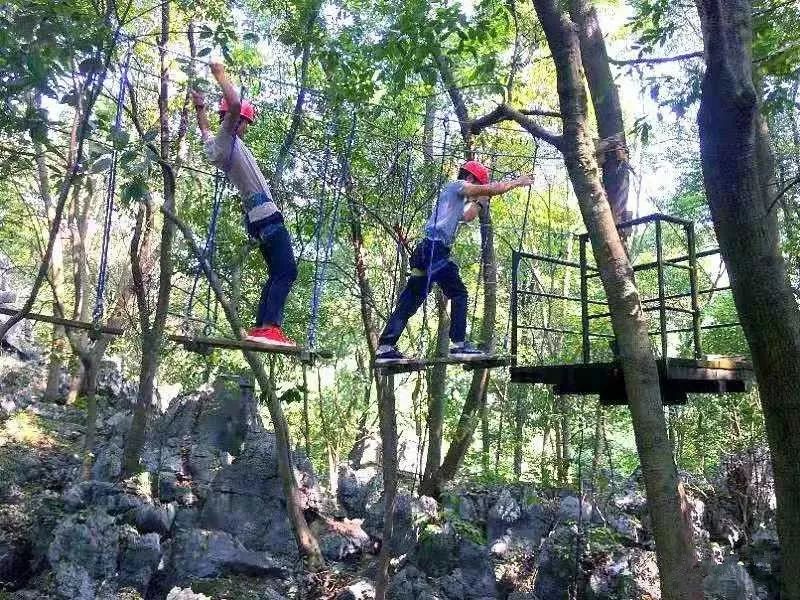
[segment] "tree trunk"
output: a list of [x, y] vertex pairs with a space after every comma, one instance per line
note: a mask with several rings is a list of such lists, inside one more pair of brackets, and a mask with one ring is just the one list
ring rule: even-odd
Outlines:
[[777, 217], [773, 204], [774, 165], [770, 166], [765, 123], [760, 117], [757, 94], [753, 79], [751, 4], [746, 0], [697, 0], [705, 45], [706, 71], [702, 85], [702, 98], [698, 117], [704, 182], [719, 245], [727, 267], [738, 315], [750, 348], [762, 404], [774, 471], [777, 502], [777, 527], [780, 538], [783, 579], [782, 599], [800, 599], [800, 578], [794, 576], [800, 569], [800, 465], [796, 457], [800, 454], [800, 312], [793, 294], [780, 248]]
[[[429, 485], [434, 472], [440, 467], [443, 437], [443, 426], [446, 401], [446, 364], [439, 364], [431, 368], [429, 378], [429, 394], [427, 424], [428, 432], [428, 445], [423, 478], [420, 486], [425, 487]], [[447, 311], [447, 300], [437, 287], [435, 294], [438, 318], [436, 356], [446, 356], [449, 344], [449, 315]]]
[[[474, 433], [480, 419], [480, 410], [485, 403], [490, 373], [489, 369], [476, 369], [462, 411], [453, 440], [441, 465], [420, 488], [420, 493], [436, 497], [440, 494], [443, 484], [454, 478], [472, 442]], [[481, 348], [488, 352], [494, 347], [496, 308], [497, 266], [494, 247], [491, 216], [488, 211], [481, 211], [480, 216], [481, 227], [484, 295], [483, 302], [483, 314], [481, 328]]]
[[526, 419], [525, 405], [526, 395], [526, 388], [518, 384], [512, 384], [511, 393], [513, 399], [514, 407], [513, 460], [513, 471], [515, 480], [519, 481], [521, 477], [523, 457], [523, 448], [524, 430]]
[[582, 62], [596, 118], [600, 140], [597, 155], [601, 162], [603, 185], [616, 222], [624, 221], [626, 216], [629, 187], [628, 155], [623, 117], [618, 91], [611, 70], [604, 38], [595, 7], [586, 0], [570, 0], [570, 12], [572, 19], [578, 26]]
[[[432, 475], [440, 467], [443, 437], [443, 426], [446, 398], [447, 364], [437, 364], [432, 367], [429, 374], [427, 427], [428, 433], [428, 447], [421, 487], [429, 486]], [[450, 319], [447, 309], [447, 301], [438, 286], [435, 291], [435, 301], [437, 312], [436, 356], [446, 356], [448, 352]], [[434, 173], [433, 139], [435, 124], [435, 102], [430, 98], [426, 103], [424, 127], [424, 164], [429, 172]], [[431, 189], [432, 194], [436, 192], [432, 184]]]
[[[261, 357], [257, 353], [244, 350], [243, 354], [258, 382], [262, 397], [267, 406], [275, 430], [278, 470], [286, 502], [288, 517], [291, 523], [300, 554], [305, 557], [308, 568], [314, 570], [322, 568], [325, 563], [317, 540], [307, 523], [303, 511], [292, 460], [290, 438], [288, 424], [279, 399], [271, 385]], [[242, 339], [244, 331], [237, 312], [223, 291], [223, 287], [216, 274], [202, 257], [202, 250], [198, 245], [190, 228], [184, 223], [165, 205], [161, 210], [165, 217], [179, 229], [188, 245], [193, 256], [198, 260], [227, 319], [236, 339]]]
[[599, 467], [604, 449], [603, 443], [604, 437], [605, 414], [603, 405], [598, 402], [596, 407], [595, 416], [595, 421], [594, 442], [592, 463], [591, 472], [591, 488], [593, 497], [598, 477]]
[[[159, 255], [159, 280], [155, 311], [151, 325], [142, 328], [142, 358], [137, 399], [129, 434], [126, 440], [123, 457], [123, 475], [131, 475], [139, 469], [139, 455], [144, 444], [147, 420], [153, 405], [155, 376], [157, 372], [169, 308], [173, 269], [172, 248], [175, 232], [175, 223], [167, 218], [162, 227]], [[163, 211], [175, 212], [175, 172], [169, 163], [171, 154], [170, 125], [168, 108], [169, 94], [169, 68], [167, 54], [167, 45], [170, 33], [170, 4], [166, 3], [161, 6], [161, 36], [159, 42], [159, 49], [161, 69], [160, 76], [160, 87], [158, 100], [160, 129], [160, 152], [164, 202]], [[146, 305], [139, 301], [140, 320], [144, 326], [148, 318], [140, 313], [147, 310]], [[131, 259], [138, 263], [141, 258], [137, 255]], [[143, 289], [138, 297], [143, 298]]]
[[[54, 325], [53, 329], [44, 400], [52, 402], [58, 400], [61, 375], [66, 361], [67, 342], [64, 327], [59, 325]], [[54, 299], [53, 314], [58, 314], [58, 304], [65, 297], [64, 280], [63, 241], [59, 230], [53, 245], [49, 273], [50, 282]], [[49, 175], [42, 143], [34, 142], [39, 190], [44, 204], [49, 229], [55, 217], [55, 210], [50, 188]], [[40, 104], [38, 97], [36, 103]]]
[[594, 149], [586, 124], [587, 109], [579, 42], [575, 25], [561, 13], [554, 0], [534, 0], [534, 5], [545, 33], [556, 68], [560, 108], [563, 121], [562, 151], [574, 190], [577, 197], [609, 304], [613, 328], [617, 340], [634, 430], [645, 481], [661, 580], [662, 597], [666, 600], [698, 600], [703, 597], [700, 574], [692, 542], [688, 511], [669, 442], [662, 407], [658, 373], [648, 333], [647, 321], [642, 309], [631, 266], [617, 231], [612, 213], [600, 179]]
[[491, 438], [489, 418], [487, 402], [488, 395], [484, 391], [485, 396], [480, 409], [481, 429], [481, 440], [482, 444], [481, 457], [481, 463], [484, 474], [488, 474], [490, 467], [491, 445]]
[[[95, 103], [103, 87], [114, 48], [111, 44], [103, 57], [103, 63], [98, 75], [96, 69], [86, 78], [90, 82], [94, 82], [94, 86], [88, 87], [82, 113], [76, 117], [75, 130], [75, 151], [71, 154], [67, 173], [60, 186], [58, 195], [54, 204], [47, 245], [29, 295], [19, 312], [0, 324], [0, 340], [4, 339], [10, 329], [20, 321], [32, 308], [49, 270], [53, 251], [59, 237], [60, 226], [67, 200], [73, 185], [80, 171], [83, 157], [84, 142], [88, 131], [89, 123]], [[93, 81], [96, 76], [98, 81]]]
[[[388, 572], [392, 549], [394, 503], [397, 489], [397, 456], [394, 376], [376, 377], [376, 384], [382, 445], [385, 508], [383, 538], [376, 579], [375, 592], [375, 600], [384, 600], [389, 579]], [[358, 209], [352, 193], [347, 193], [350, 223], [351, 241], [353, 248], [355, 272], [359, 288], [362, 319], [371, 362], [374, 362], [378, 344], [378, 332], [373, 315], [374, 297], [366, 269], [366, 252]]]
[[571, 408], [568, 396], [562, 396], [558, 401], [558, 421], [556, 425], [560, 433], [559, 438], [561, 447], [559, 452], [560, 460], [558, 471], [558, 479], [560, 484], [564, 486], [568, 486], [570, 474], [572, 455], [570, 420], [570, 414]]

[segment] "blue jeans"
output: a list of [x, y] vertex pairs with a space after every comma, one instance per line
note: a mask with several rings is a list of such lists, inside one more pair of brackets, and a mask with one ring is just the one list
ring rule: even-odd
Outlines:
[[410, 268], [426, 272], [422, 275], [412, 275], [399, 297], [397, 305], [388, 322], [379, 340], [380, 345], [395, 345], [406, 326], [407, 322], [416, 312], [423, 303], [434, 283], [438, 284], [445, 296], [450, 300], [451, 308], [450, 339], [455, 343], [465, 342], [468, 306], [468, 296], [467, 291], [460, 277], [457, 265], [449, 259], [450, 249], [441, 242], [425, 239], [416, 246], [409, 260]]
[[252, 232], [258, 231], [256, 237], [260, 242], [260, 250], [268, 268], [268, 278], [263, 288], [257, 314], [257, 326], [275, 325], [280, 327], [283, 321], [285, 304], [292, 285], [297, 277], [297, 265], [294, 257], [291, 238], [280, 213], [276, 213], [253, 228]]

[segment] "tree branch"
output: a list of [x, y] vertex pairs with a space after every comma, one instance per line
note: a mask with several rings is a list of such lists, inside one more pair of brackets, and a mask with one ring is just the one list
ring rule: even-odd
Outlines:
[[515, 121], [533, 136], [546, 142], [552, 145], [558, 150], [562, 150], [563, 139], [561, 135], [552, 132], [540, 126], [520, 111], [506, 104], [501, 104], [489, 113], [470, 122], [469, 125], [471, 133], [476, 135], [480, 133], [488, 127], [504, 121]]
[[610, 63], [618, 66], [622, 66], [642, 64], [660, 64], [683, 61], [695, 58], [703, 58], [703, 51], [697, 51], [695, 52], [687, 53], [670, 57], [643, 57], [632, 59], [617, 59], [609, 58]]

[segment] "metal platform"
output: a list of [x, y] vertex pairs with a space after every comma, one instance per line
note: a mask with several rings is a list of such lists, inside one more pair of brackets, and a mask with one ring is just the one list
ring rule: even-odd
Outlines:
[[191, 336], [168, 334], [166, 339], [183, 345], [187, 350], [203, 354], [208, 354], [214, 349], [242, 350], [273, 354], [278, 354], [296, 357], [304, 361], [310, 361], [316, 358], [332, 358], [332, 353], [327, 351], [311, 351], [307, 348], [300, 346], [270, 345], [253, 341], [200, 336]]
[[[662, 401], [666, 405], [686, 404], [688, 394], [716, 394], [744, 392], [749, 390], [754, 379], [752, 366], [748, 361], [737, 358], [717, 358], [695, 359], [670, 358], [657, 360], [662, 392]], [[599, 395], [602, 405], [628, 405], [624, 379], [619, 361], [599, 363], [540, 366], [515, 366], [510, 369], [511, 381], [518, 383], [539, 383], [553, 386], [555, 394]]]
[[435, 357], [430, 359], [411, 358], [376, 361], [372, 366], [374, 370], [389, 374], [395, 374], [421, 371], [436, 365], [460, 365], [466, 370], [507, 367], [513, 362], [514, 357], [510, 355], [490, 355], [472, 358]]

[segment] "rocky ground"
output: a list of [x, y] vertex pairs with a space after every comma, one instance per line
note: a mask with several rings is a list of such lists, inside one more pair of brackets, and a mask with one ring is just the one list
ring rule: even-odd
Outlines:
[[[100, 378], [101, 405], [93, 480], [80, 481], [80, 448], [84, 429], [82, 408], [40, 401], [44, 365], [32, 355], [0, 354], [0, 600], [78, 599], [256, 600], [325, 599], [348, 600], [371, 598], [376, 551], [380, 546], [383, 512], [381, 477], [374, 466], [342, 465], [337, 499], [328, 496], [318, 482], [308, 460], [299, 453], [294, 456], [306, 513], [319, 537], [330, 568], [322, 573], [304, 574], [291, 533], [278, 476], [273, 435], [264, 428], [253, 394], [235, 379], [220, 379], [213, 388], [182, 394], [153, 419], [144, 454], [145, 473], [118, 483], [124, 435], [129, 426], [134, 391], [111, 362], [104, 364]], [[595, 502], [580, 501], [575, 492], [524, 485], [452, 489], [439, 502], [402, 492], [396, 504], [392, 600], [560, 600], [579, 588], [586, 599], [660, 599], [653, 544], [648, 529], [647, 507], [636, 475], [614, 483], [611, 491]], [[777, 598], [777, 540], [771, 524], [772, 487], [766, 459], [729, 456], [717, 481], [686, 480], [692, 503], [696, 539], [704, 569], [707, 597], [721, 600]]]

